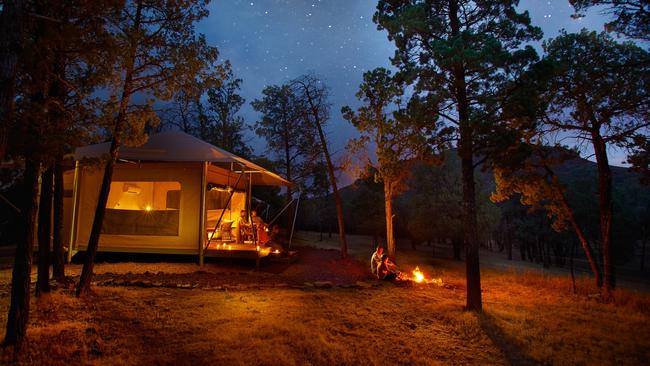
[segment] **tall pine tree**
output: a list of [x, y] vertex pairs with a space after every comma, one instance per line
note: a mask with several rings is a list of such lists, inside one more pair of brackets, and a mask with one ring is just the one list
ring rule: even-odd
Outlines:
[[461, 162], [463, 193], [463, 220], [467, 281], [467, 309], [480, 311], [482, 307], [478, 251], [479, 247], [478, 238], [474, 171], [479, 162], [476, 157], [480, 152], [482, 138], [499, 117], [501, 109], [500, 100], [513, 73], [535, 58], [535, 51], [530, 47], [523, 47], [523, 43], [542, 38], [539, 28], [531, 26], [528, 13], [517, 13], [518, 0], [475, 1], [469, 0], [380, 0], [374, 18], [380, 29], [384, 29], [397, 48], [393, 62], [402, 72], [406, 80], [414, 84], [416, 92], [434, 95], [441, 107], [438, 112], [444, 121], [456, 129], [458, 137], [458, 152]]
[[[195, 76], [217, 61], [217, 48], [208, 46], [203, 35], [197, 35], [194, 27], [196, 22], [208, 15], [206, 0], [128, 0], [111, 15], [108, 28], [111, 33], [114, 44], [115, 65], [116, 75], [114, 84], [110, 86], [112, 97], [107, 107], [107, 128], [111, 133], [111, 142], [89, 240], [86, 259], [77, 289], [77, 295], [83, 294], [90, 286], [94, 264], [114, 167], [119, 155], [119, 149], [124, 141], [139, 142], [144, 140], [144, 124], [158, 120], [152, 108], [154, 98], [165, 100], [170, 99], [178, 89], [186, 85], [183, 80], [194, 80]], [[136, 96], [149, 96], [144, 104], [136, 102]]]

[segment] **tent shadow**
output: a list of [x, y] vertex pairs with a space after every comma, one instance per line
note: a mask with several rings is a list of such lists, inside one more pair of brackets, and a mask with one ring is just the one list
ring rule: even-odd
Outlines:
[[479, 322], [481, 328], [485, 333], [504, 355], [511, 365], [518, 365], [531, 366], [542, 365], [543, 363], [534, 359], [528, 355], [518, 346], [516, 341], [511, 337], [501, 328], [497, 325], [493, 316], [484, 312], [477, 315]]

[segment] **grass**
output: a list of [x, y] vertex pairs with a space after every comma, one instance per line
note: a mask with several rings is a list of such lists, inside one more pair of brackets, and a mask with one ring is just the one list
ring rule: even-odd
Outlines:
[[[484, 312], [479, 315], [465, 311], [464, 268], [463, 263], [429, 258], [423, 251], [400, 250], [398, 262], [406, 271], [418, 264], [428, 277], [441, 277], [448, 286], [395, 286], [386, 282], [381, 287], [356, 289], [335, 288], [327, 290], [276, 288], [240, 291], [120, 287], [97, 287], [93, 295], [77, 300], [68, 289], [58, 290], [33, 302], [28, 342], [24, 351], [17, 356], [11, 348], [0, 349], [0, 364], [59, 365], [200, 365], [204, 364], [229, 365], [329, 365], [333, 364], [398, 365], [476, 364], [639, 365], [650, 359], [650, 297], [646, 293], [618, 290], [614, 302], [605, 303], [598, 298], [588, 279], [578, 280], [578, 293], [573, 295], [569, 278], [529, 272], [482, 270]], [[351, 254], [364, 258], [366, 237], [351, 239]], [[0, 320], [4, 325], [9, 300], [6, 286], [0, 296]], [[72, 265], [68, 271], [79, 271]]]

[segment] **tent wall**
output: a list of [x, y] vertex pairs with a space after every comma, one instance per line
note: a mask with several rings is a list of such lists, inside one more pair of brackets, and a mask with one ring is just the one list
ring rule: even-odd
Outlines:
[[[139, 198], [130, 202], [129, 206], [141, 205], [148, 200], [153, 200], [146, 210], [124, 211], [124, 217], [129, 218], [135, 223], [158, 220], [163, 217], [167, 220], [174, 220], [176, 214], [178, 223], [177, 234], [173, 229], [172, 235], [168, 232], [163, 235], [141, 234], [118, 235], [105, 233], [100, 236], [99, 251], [114, 251], [160, 253], [179, 253], [196, 254], [199, 237], [201, 182], [202, 168], [200, 163], [147, 163], [138, 164], [120, 163], [115, 167], [112, 187], [107, 208], [115, 210], [115, 214], [119, 215], [119, 201], [121, 196], [131, 194]], [[86, 250], [102, 179], [103, 171], [100, 167], [85, 166], [80, 169], [79, 180], [79, 213], [77, 219], [77, 234], [73, 248], [77, 250]], [[180, 196], [169, 192], [180, 185]], [[163, 194], [154, 192], [163, 188]], [[176, 203], [161, 204], [160, 202], [172, 202]]]

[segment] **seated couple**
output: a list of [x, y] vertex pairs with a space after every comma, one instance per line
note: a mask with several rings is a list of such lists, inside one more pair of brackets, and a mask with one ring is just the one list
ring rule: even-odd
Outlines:
[[373, 254], [371, 258], [371, 273], [381, 280], [396, 280], [401, 273], [396, 269], [396, 265], [391, 261], [386, 253], [384, 253], [384, 247], [378, 246], [376, 250]]

